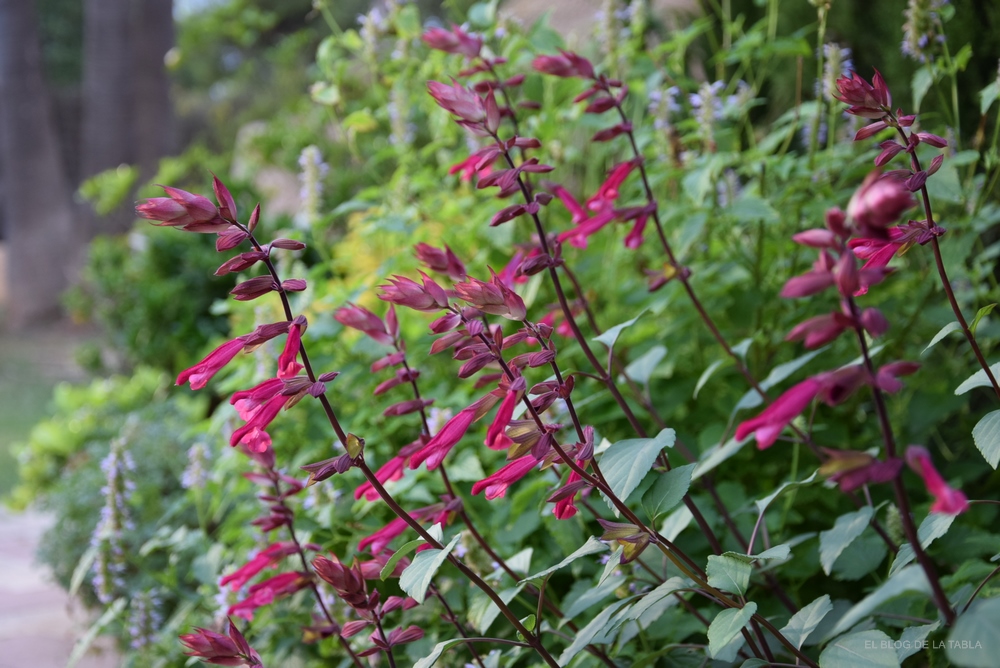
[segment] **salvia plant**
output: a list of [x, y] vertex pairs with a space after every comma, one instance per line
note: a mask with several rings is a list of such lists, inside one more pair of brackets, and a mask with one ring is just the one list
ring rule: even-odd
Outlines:
[[[373, 294], [335, 305], [311, 303], [313, 283], [296, 276], [303, 240], [265, 236], [261, 207], [242, 214], [222, 179], [213, 178], [214, 200], [174, 187], [136, 207], [139, 216], [181, 231], [212, 234], [224, 259], [215, 274], [238, 274], [232, 299], [257, 303], [262, 322], [220, 345], [175, 380], [200, 391], [243, 354], [256, 352], [263, 374], [229, 393], [229, 445], [244, 454], [262, 506], [249, 527], [260, 539], [218, 582], [224, 610], [181, 638], [187, 654], [214, 665], [265, 665], [256, 638], [300, 639], [334, 665], [613, 666], [689, 665], [802, 666], [994, 665], [1000, 631], [995, 567], [973, 556], [935, 551], [933, 544], [995, 518], [989, 482], [1000, 459], [1000, 385], [977, 331], [990, 309], [967, 318], [933, 186], [949, 159], [948, 142], [899, 106], [881, 74], [852, 71], [850, 51], [821, 42], [814, 117], [776, 123], [776, 140], [757, 148], [776, 159], [757, 172], [725, 157], [733, 141], [755, 141], [747, 110], [758, 102], [760, 80], [746, 67], [740, 78], [684, 83], [655, 75], [636, 86], [617, 75], [634, 42], [624, 24], [647, 22], [644, 3], [605, 3], [603, 65], [563, 48], [537, 53], [524, 72], [490, 46], [497, 39], [458, 26], [430, 28], [418, 44], [396, 33], [392, 48], [401, 54], [428, 47], [444, 54], [453, 74], [425, 84], [439, 116], [460, 126], [467, 151], [448, 171], [474, 200], [482, 227], [509, 229], [503, 264], [459, 251], [461, 239], [413, 247], [420, 270], [386, 276]], [[928, 310], [951, 314], [931, 346], [958, 332], [974, 366], [957, 395], [982, 386], [985, 414], [963, 443], [909, 442], [916, 430], [900, 427], [900, 403], [913, 399], [927, 370], [887, 333], [906, 334]], [[777, 256], [761, 257], [769, 217], [768, 188], [780, 188], [798, 126], [816, 179], [830, 178], [822, 163], [853, 149], [837, 130], [866, 145], [879, 139], [874, 164], [844, 190], [826, 191], [827, 208], [805, 207]], [[687, 401], [654, 374], [667, 354], [662, 346], [634, 352], [629, 330], [666, 328], [672, 318], [710, 346], [695, 398], [727, 367], [740, 391], [714, 397], [725, 423], [704, 431], [673, 405]], [[757, 300], [799, 320], [767, 356], [750, 354], [761, 341], [729, 339], [733, 325], [710, 282], [727, 280], [710, 265], [728, 263], [711, 236], [752, 269], [743, 274]], [[115, 446], [107, 461], [107, 518], [96, 534], [98, 591], [117, 587], [121, 530], [127, 525], [128, 455]], [[583, 126], [602, 178], [597, 189], [582, 194], [578, 175], [560, 169], [566, 144], [532, 136], [556, 90], [573, 99], [561, 115]], [[938, 3], [909, 3], [905, 51], [929, 63], [944, 43]], [[305, 414], [324, 417], [323, 455], [305, 463], [278, 447], [275, 435]], [[372, 360], [368, 375], [323, 368], [331, 332], [362, 337]], [[386, 99], [392, 146], [403, 152], [420, 139], [406, 90], [398, 81]], [[318, 147], [301, 152], [307, 208], [299, 227], [317, 225], [325, 165]], [[372, 68], [400, 7], [364, 19], [362, 47]], [[192, 449], [183, 484], [202, 499], [214, 450], [201, 442]], [[141, 648], [155, 634], [156, 596], [133, 600], [134, 642]], [[522, 549], [525, 533], [505, 530], [490, 515], [536, 515], [528, 526], [546, 550]], [[265, 628], [258, 616], [283, 603], [304, 611], [297, 627]], [[626, 291], [600, 255], [614, 244], [633, 259]], [[926, 269], [923, 284], [908, 306], [891, 287], [899, 274]], [[738, 487], [726, 480], [737, 460], [779, 483]], [[369, 393], [382, 414], [376, 425], [356, 422], [349, 407]], [[748, 234], [718, 229], [738, 206]], [[351, 503], [344, 526], [319, 509]], [[680, 210], [683, 190], [701, 191], [701, 206]], [[980, 551], [998, 552], [995, 532], [979, 532]], [[785, 277], [781, 288], [759, 295], [772, 283], [766, 261]], [[507, 498], [517, 488], [536, 490], [528, 501]], [[452, 358], [447, 377], [432, 356]], [[960, 473], [939, 466], [962, 456]], [[633, 316], [607, 323], [607, 312]]]

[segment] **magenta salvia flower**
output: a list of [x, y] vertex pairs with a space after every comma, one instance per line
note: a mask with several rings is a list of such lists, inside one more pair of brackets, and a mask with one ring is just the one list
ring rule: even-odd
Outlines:
[[560, 55], [542, 55], [535, 58], [531, 64], [534, 69], [542, 73], [560, 77], [577, 77], [590, 79], [594, 78], [594, 69], [590, 61], [574, 53], [560, 49]]
[[297, 553], [299, 547], [292, 541], [283, 541], [271, 545], [260, 552], [241, 567], [229, 575], [222, 578], [219, 583], [220, 587], [230, 586], [231, 590], [237, 591], [249, 581], [267, 567], [272, 567], [285, 557]]
[[207, 664], [226, 666], [244, 666], [257, 667], [263, 665], [257, 652], [251, 648], [230, 618], [228, 636], [224, 635], [202, 628], [195, 628], [195, 633], [181, 635], [180, 640], [188, 649], [187, 655], [197, 657]]
[[385, 301], [417, 310], [430, 312], [437, 311], [448, 306], [448, 297], [444, 290], [429, 277], [421, 272], [423, 280], [422, 285], [408, 278], [400, 276], [395, 276], [389, 279], [389, 284], [378, 286], [382, 292], [378, 297]]
[[479, 56], [483, 43], [482, 38], [465, 32], [461, 27], [454, 25], [450, 31], [440, 28], [433, 28], [427, 31], [422, 37], [423, 41], [432, 48], [449, 53], [463, 55], [470, 59]]
[[167, 186], [161, 186], [169, 197], [162, 198], [152, 198], [136, 205], [136, 212], [140, 217], [159, 222], [160, 226], [180, 227], [187, 231], [205, 233], [218, 233], [230, 227], [230, 223], [222, 219], [218, 208], [207, 198], [180, 189]]
[[465, 282], [455, 284], [455, 290], [458, 297], [472, 306], [485, 312], [517, 321], [523, 321], [526, 316], [526, 308], [522, 298], [504, 284], [490, 267], [491, 278], [488, 283], [471, 277]]
[[414, 246], [416, 257], [427, 267], [432, 270], [446, 275], [454, 281], [464, 280], [467, 274], [465, 266], [446, 244], [443, 250], [424, 243], [419, 243]]
[[822, 383], [816, 378], [810, 378], [792, 387], [775, 400], [771, 405], [755, 418], [742, 422], [737, 428], [735, 435], [737, 440], [742, 440], [751, 434], [755, 435], [758, 449], [765, 449], [773, 445], [784, 428], [812, 402], [822, 389]]
[[906, 450], [906, 460], [909, 466], [922, 477], [927, 490], [936, 499], [929, 510], [933, 513], [938, 513], [954, 515], [960, 514], [968, 510], [969, 506], [967, 498], [964, 493], [949, 486], [944, 480], [934, 466], [929, 452], [921, 446], [911, 445]]
[[881, 175], [877, 172], [871, 172], [852, 197], [847, 209], [847, 215], [858, 229], [859, 235], [865, 237], [886, 239], [889, 235], [885, 228], [899, 219], [902, 213], [916, 205], [916, 201], [901, 180], [892, 175]]
[[480, 124], [486, 119], [486, 110], [483, 99], [475, 92], [458, 83], [451, 85], [433, 81], [427, 83], [430, 95], [434, 98], [438, 105], [467, 123]]
[[854, 325], [851, 317], [839, 312], [834, 312], [811, 318], [794, 327], [785, 337], [785, 341], [803, 340], [805, 348], [813, 348], [821, 346], [834, 340], [845, 330]]
[[888, 113], [892, 104], [891, 95], [881, 74], [876, 70], [871, 85], [855, 72], [852, 72], [850, 78], [844, 77], [838, 79], [836, 83], [838, 94], [833, 97], [851, 106], [846, 113], [872, 119], [880, 119]]
[[485, 490], [485, 498], [491, 500], [504, 496], [510, 485], [522, 478], [538, 464], [539, 460], [530, 454], [518, 458], [509, 463], [493, 474], [473, 485], [471, 494], [476, 495]]
[[256, 609], [271, 603], [276, 599], [286, 597], [310, 585], [312, 579], [308, 573], [296, 572], [291, 572], [278, 575], [250, 587], [247, 597], [229, 608], [228, 614], [243, 618], [251, 622]]
[[289, 327], [285, 346], [280, 356], [279, 355], [277, 377], [282, 379], [295, 377], [302, 370], [303, 366], [296, 361], [301, 347], [301, 335], [306, 327], [306, 319], [300, 315]]
[[244, 335], [224, 343], [211, 352], [207, 357], [194, 366], [181, 372], [176, 379], [176, 385], [182, 385], [190, 381], [191, 389], [196, 390], [203, 388], [212, 377], [225, 366], [246, 346], [248, 336]]
[[829, 475], [829, 480], [836, 483], [842, 492], [850, 492], [864, 485], [882, 483], [890, 481], [898, 475], [904, 461], [899, 458], [891, 458], [886, 461], [882, 461], [865, 452], [836, 450], [822, 448], [829, 458], [820, 469], [820, 472]]
[[[362, 332], [377, 342], [386, 345], [392, 345], [394, 341], [393, 333], [390, 332], [385, 322], [375, 314], [366, 308], [348, 302], [347, 306], [338, 308], [334, 314], [334, 319], [343, 325]], [[394, 309], [390, 305], [390, 310]]]
[[426, 460], [428, 470], [432, 470], [439, 466], [443, 459], [465, 434], [476, 417], [476, 406], [474, 405], [461, 411], [447, 422], [444, 426], [423, 448], [412, 455], [410, 462], [410, 469], [416, 469]]

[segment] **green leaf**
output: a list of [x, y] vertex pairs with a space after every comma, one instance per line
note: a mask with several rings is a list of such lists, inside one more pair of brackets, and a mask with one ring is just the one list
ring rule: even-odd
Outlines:
[[544, 570], [538, 572], [527, 577], [520, 581], [520, 585], [526, 583], [532, 580], [538, 580], [568, 565], [577, 559], [581, 557], [607, 551], [607, 546], [595, 537], [590, 536], [585, 544], [557, 564]]
[[994, 102], [1000, 98], [1000, 82], [994, 80], [980, 91], [980, 103], [981, 115], [985, 115]]
[[70, 597], [75, 597], [80, 587], [90, 572], [96, 559], [99, 548], [97, 544], [92, 544], [81, 556], [73, 572], [68, 593]]
[[996, 470], [1000, 461], [1000, 409], [989, 413], [982, 418], [973, 429], [973, 438], [976, 445], [988, 463]]
[[604, 570], [598, 580], [598, 586], [604, 583], [618, 569], [621, 564], [621, 558], [624, 551], [624, 546], [619, 544], [615, 546], [610, 557], [604, 566]]
[[970, 331], [974, 336], [980, 320], [991, 312], [997, 305], [996, 303], [992, 303], [979, 309], [972, 323], [970, 323], [969, 328]]
[[[485, 634], [500, 613], [499, 607], [485, 594], [479, 593], [470, 605], [468, 615], [469, 621], [480, 634]], [[498, 591], [498, 596], [508, 605], [520, 592], [524, 588], [523, 583], [518, 586]]]
[[625, 578], [621, 576], [609, 578], [600, 584], [587, 590], [563, 610], [564, 617], [560, 622], [560, 626], [574, 618], [579, 614], [605, 598], [613, 594], [615, 590], [625, 582]]
[[647, 593], [634, 605], [628, 611], [626, 618], [632, 620], [639, 620], [641, 616], [662, 600], [673, 595], [677, 591], [689, 587], [692, 583], [685, 578], [674, 576], [662, 583], [652, 590]]
[[833, 608], [829, 595], [825, 594], [816, 599], [793, 615], [786, 625], [781, 630], [781, 635], [794, 644], [796, 648], [801, 648], [803, 643], [818, 626], [823, 619]]
[[653, 372], [657, 366], [667, 354], [667, 348], [661, 345], [656, 345], [640, 357], [631, 362], [625, 369], [625, 374], [638, 383], [645, 385], [651, 377]]
[[703, 371], [696, 384], [693, 394], [693, 398], [697, 399], [699, 392], [715, 371], [723, 364], [724, 360], [716, 360]]
[[934, 74], [929, 66], [923, 66], [914, 73], [912, 81], [913, 103], [913, 107], [914, 111], [919, 111], [921, 103], [926, 94], [934, 82]]
[[761, 561], [772, 560], [782, 560], [787, 559], [790, 555], [791, 547], [787, 544], [780, 544], [755, 555], [750, 555], [750, 558]]
[[732, 608], [721, 611], [712, 622], [708, 630], [709, 646], [708, 650], [710, 658], [715, 658], [747, 624], [757, 609], [756, 603], [750, 601], [742, 608]]
[[831, 631], [827, 637], [834, 637], [849, 630], [857, 623], [879, 608], [884, 603], [902, 594], [913, 591], [919, 592], [930, 596], [930, 586], [922, 569], [916, 565], [911, 565], [901, 570], [845, 613]]
[[393, 571], [396, 565], [401, 559], [414, 550], [420, 545], [426, 542], [421, 538], [408, 542], [399, 548], [387, 561], [385, 565], [380, 572], [380, 580], [385, 581]]
[[[976, 387], [987, 387], [991, 386], [991, 382], [986, 374], [985, 370], [981, 369], [973, 374], [959, 385], [954, 392], [955, 395], [961, 395]], [[1000, 374], [1000, 362], [989, 367], [994, 377]]]
[[719, 589], [741, 595], [745, 594], [752, 569], [750, 557], [731, 552], [720, 555], [709, 555], [706, 570], [709, 585]]
[[[626, 499], [652, 468], [660, 452], [665, 448], [673, 447], [676, 437], [674, 429], [663, 429], [655, 438], [629, 439], [615, 443], [609, 447], [600, 460], [600, 467], [610, 488], [619, 499]], [[608, 497], [604, 498], [617, 517], [620, 514]]]
[[465, 642], [465, 638], [458, 638], [437, 643], [432, 650], [430, 654], [420, 659], [413, 664], [414, 668], [432, 668], [444, 652], [449, 649]]
[[958, 618], [948, 637], [947, 657], [954, 665], [966, 668], [991, 668], [997, 666], [997, 658], [1000, 654], [1000, 598], [977, 601]]
[[563, 651], [558, 660], [559, 666], [566, 666], [579, 652], [583, 650], [604, 627], [619, 608], [632, 600], [628, 599], [613, 604], [606, 608], [585, 626], [577, 631], [572, 643]]
[[873, 507], [865, 506], [855, 512], [839, 516], [831, 530], [820, 532], [820, 562], [825, 573], [829, 575], [836, 559], [867, 527], [874, 513]]
[[603, 344], [611, 351], [620, 335], [623, 331], [637, 322], [648, 309], [643, 309], [637, 316], [627, 321], [614, 326], [610, 328], [598, 336], [592, 339]]
[[461, 534], [457, 534], [443, 549], [428, 549], [417, 554], [411, 563], [402, 573], [399, 580], [400, 588], [419, 603], [423, 602], [433, 577], [461, 538]]
[[774, 500], [780, 495], [786, 491], [811, 484], [815, 481], [818, 471], [814, 471], [809, 477], [800, 481], [791, 481], [783, 483], [771, 494], [756, 501], [755, 504], [760, 514], [763, 514]]
[[649, 516], [651, 521], [655, 522], [659, 515], [671, 511], [685, 496], [690, 486], [691, 476], [696, 465], [688, 464], [660, 474], [652, 487], [643, 495], [642, 504]]
[[96, 622], [90, 626], [83, 636], [78, 639], [66, 664], [66, 668], [73, 668], [76, 664], [87, 652], [94, 641], [104, 628], [113, 622], [121, 613], [125, 609], [127, 600], [123, 597], [117, 599], [110, 605]]
[[[922, 548], [926, 549], [933, 541], [946, 534], [955, 519], [956, 515], [951, 515], [939, 513], [930, 513], [922, 522], [918, 530], [918, 537]], [[890, 577], [914, 559], [915, 555], [911, 544], [907, 542], [900, 546], [889, 572]]]
[[820, 668], [898, 668], [900, 664], [895, 651], [893, 641], [882, 631], [871, 630], [844, 636], [829, 644], [820, 655], [819, 660]]
[[753, 440], [751, 435], [740, 441], [731, 439], [725, 443], [713, 446], [704, 451], [701, 456], [694, 472], [692, 478], [696, 480], [733, 456], [741, 450], [743, 446]]
[[961, 325], [956, 321], [952, 321], [946, 325], [934, 336], [930, 342], [921, 352], [921, 356], [951, 333], [957, 331], [961, 331]]
[[680, 506], [665, 519], [660, 529], [660, 534], [670, 541], [674, 541], [682, 531], [688, 527], [693, 519], [693, 515], [690, 510], [685, 506]]
[[922, 650], [925, 646], [926, 638], [940, 627], [940, 622], [933, 622], [935, 623], [920, 626], [908, 627], [902, 633], [899, 640], [896, 644], [897, 657], [900, 662]]
[[728, 211], [740, 222], [754, 222], [758, 220], [775, 221], [780, 219], [779, 213], [765, 200], [750, 194], [743, 194], [728, 207]]

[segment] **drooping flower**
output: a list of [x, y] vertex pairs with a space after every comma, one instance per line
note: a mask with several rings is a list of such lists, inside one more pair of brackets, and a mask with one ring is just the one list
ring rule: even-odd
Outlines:
[[906, 449], [906, 459], [908, 466], [922, 477], [927, 490], [935, 499], [929, 512], [954, 515], [960, 514], [968, 510], [969, 506], [967, 498], [963, 492], [948, 485], [934, 466], [929, 452], [921, 446], [911, 445]]
[[181, 372], [176, 379], [176, 385], [182, 385], [190, 381], [191, 389], [195, 390], [202, 389], [213, 376], [233, 359], [246, 346], [247, 338], [245, 335], [225, 342], [214, 350], [200, 362], [194, 366]]
[[439, 466], [443, 459], [465, 434], [476, 417], [476, 409], [470, 406], [460, 412], [448, 421], [442, 429], [421, 449], [412, 455], [410, 461], [410, 469], [416, 469], [426, 461], [428, 470], [432, 470]]
[[887, 482], [895, 478], [898, 474], [903, 464], [903, 460], [899, 458], [891, 458], [883, 462], [867, 452], [835, 450], [823, 448], [824, 452], [830, 457], [819, 469], [820, 474], [828, 476], [829, 480], [836, 483], [842, 492], [850, 492], [864, 485]]
[[255, 667], [263, 665], [257, 652], [250, 647], [245, 638], [230, 618], [228, 636], [224, 635], [202, 628], [195, 628], [195, 633], [181, 635], [180, 640], [188, 649], [187, 655], [197, 657], [207, 664], [226, 666], [246, 666]]
[[528, 454], [512, 461], [490, 476], [475, 483], [472, 488], [472, 494], [476, 495], [485, 490], [485, 498], [489, 500], [505, 496], [506, 492], [510, 485], [522, 478], [538, 464], [539, 460], [532, 455]]
[[305, 328], [305, 318], [299, 316], [289, 327], [286, 344], [278, 360], [278, 366], [277, 377], [282, 379], [295, 377], [302, 370], [303, 366], [296, 361], [301, 348], [301, 335]]
[[735, 434], [736, 440], [742, 440], [751, 434], [755, 435], [758, 449], [765, 449], [773, 445], [784, 428], [812, 402], [822, 389], [822, 383], [815, 378], [809, 378], [789, 389], [779, 397], [757, 417], [743, 422], [738, 426]]
[[298, 546], [292, 541], [282, 541], [271, 545], [260, 552], [237, 570], [221, 579], [219, 583], [220, 587], [230, 586], [233, 591], [237, 591], [241, 588], [250, 580], [267, 567], [274, 567], [282, 558], [298, 552]]
[[288, 572], [273, 577], [250, 587], [247, 597], [233, 605], [228, 609], [228, 614], [237, 616], [252, 622], [255, 610], [278, 599], [289, 596], [311, 584], [312, 578], [308, 573], [300, 572]]

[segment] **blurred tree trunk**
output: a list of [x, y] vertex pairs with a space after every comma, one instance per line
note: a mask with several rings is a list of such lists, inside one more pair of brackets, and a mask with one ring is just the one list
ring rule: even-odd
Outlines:
[[[81, 178], [86, 179], [105, 170], [135, 162], [136, 154], [132, 119], [133, 105], [133, 77], [134, 65], [131, 47], [130, 0], [83, 0], [84, 19], [81, 146]], [[100, 233], [126, 232], [132, 222], [132, 214], [123, 207], [100, 221], [94, 214], [88, 215], [88, 238]], [[145, 33], [141, 33], [133, 37], [139, 42], [147, 37]]]
[[43, 73], [35, 4], [26, 0], [0, 0], [0, 161], [4, 166], [4, 196], [2, 200], [8, 248], [8, 326], [20, 327], [58, 313], [61, 293], [79, 264], [81, 233], [74, 221], [69, 188], [61, 162], [60, 152]]
[[133, 126], [136, 154], [134, 158], [141, 170], [141, 179], [146, 180], [153, 177], [157, 171], [159, 158], [174, 152], [176, 148], [176, 122], [170, 95], [170, 82], [164, 62], [165, 56], [174, 45], [173, 0], [138, 0], [133, 2], [130, 33], [133, 43], [133, 61], [135, 65], [133, 73]]

